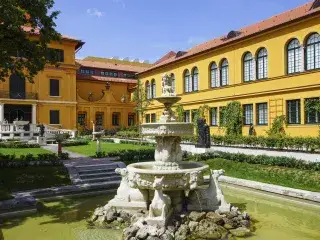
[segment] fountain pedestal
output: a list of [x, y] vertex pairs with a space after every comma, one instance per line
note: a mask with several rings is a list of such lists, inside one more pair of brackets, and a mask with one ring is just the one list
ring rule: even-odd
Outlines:
[[[183, 203], [187, 201], [186, 195], [191, 196], [190, 207], [195, 209], [198, 206], [205, 206], [207, 210], [216, 210], [223, 205], [226, 211], [231, 208], [224, 203], [223, 193], [217, 187], [218, 182], [213, 180], [209, 187], [204, 185], [204, 180], [203, 176], [205, 172], [209, 167], [203, 163], [197, 162], [182, 162], [181, 136], [188, 136], [194, 134], [194, 127], [192, 123], [177, 122], [175, 117], [171, 108], [173, 104], [177, 103], [181, 98], [175, 96], [168, 86], [168, 76], [164, 76], [163, 81], [163, 93], [161, 97], [154, 99], [165, 105], [164, 111], [158, 123], [142, 124], [142, 135], [155, 137], [156, 141], [155, 157], [155, 161], [130, 164], [125, 170], [116, 170], [122, 177], [121, 184], [114, 199], [106, 205], [106, 209], [113, 207], [120, 208], [129, 211], [138, 208], [149, 209], [149, 213], [145, 220], [149, 225], [156, 226], [166, 226], [167, 222], [170, 217], [172, 212], [176, 213], [180, 212], [184, 208]], [[194, 195], [199, 197], [195, 200]]]

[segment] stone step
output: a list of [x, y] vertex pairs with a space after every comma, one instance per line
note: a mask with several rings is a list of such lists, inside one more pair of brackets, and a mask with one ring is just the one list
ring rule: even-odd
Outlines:
[[89, 174], [93, 174], [98, 173], [96, 174], [103, 173], [115, 173], [115, 169], [113, 168], [109, 168], [111, 169], [96, 169], [82, 170], [78, 171], [79, 175]]
[[119, 181], [121, 180], [121, 177], [119, 176], [111, 176], [109, 177], [100, 177], [88, 179], [82, 179], [81, 178], [82, 182], [87, 183], [100, 183], [104, 182]]
[[88, 165], [84, 165], [76, 166], [77, 171], [79, 172], [87, 170], [104, 170], [113, 169], [113, 170], [119, 167], [117, 166], [119, 165], [112, 163], [108, 164], [100, 164]]
[[114, 173], [99, 173], [85, 174], [81, 174], [79, 173], [80, 178], [83, 179], [90, 179], [94, 178], [107, 177], [119, 176], [118, 174]]

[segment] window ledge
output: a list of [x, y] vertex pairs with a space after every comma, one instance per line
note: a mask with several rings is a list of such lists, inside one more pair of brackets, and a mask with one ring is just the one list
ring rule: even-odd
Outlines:
[[61, 98], [63, 96], [51, 96], [51, 95], [48, 97], [55, 98]]

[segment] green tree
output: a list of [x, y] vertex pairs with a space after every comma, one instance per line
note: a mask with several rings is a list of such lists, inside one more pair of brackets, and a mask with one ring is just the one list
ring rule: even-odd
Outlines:
[[243, 118], [243, 114], [242, 110], [241, 103], [237, 101], [233, 101], [228, 103], [226, 107], [222, 109], [221, 113], [220, 111], [221, 117], [221, 124], [220, 122], [221, 127], [225, 128], [226, 130], [226, 135], [232, 135], [236, 136], [238, 135], [242, 135]]
[[150, 105], [150, 99], [147, 98], [147, 95], [146, 90], [143, 84], [139, 79], [138, 82], [135, 92], [134, 91], [132, 100], [133, 101], [137, 104], [136, 105], [134, 109], [135, 112], [139, 118], [138, 122], [138, 126], [140, 137], [141, 135], [141, 125], [145, 116], [145, 114], [149, 105]]
[[[52, 41], [57, 41], [60, 39], [60, 35], [55, 29], [56, 25], [54, 21], [57, 17], [60, 11], [51, 11], [55, 0], [0, 0], [0, 48], [1, 52], [0, 57], [0, 80], [3, 81], [9, 76], [14, 73], [24, 79], [27, 78], [31, 83], [38, 72], [42, 71], [46, 63], [56, 64], [56, 57], [54, 57], [57, 53], [50, 49], [48, 49], [48, 44]], [[38, 35], [37, 39], [30, 38], [31, 35]], [[51, 56], [50, 60], [48, 56]]]

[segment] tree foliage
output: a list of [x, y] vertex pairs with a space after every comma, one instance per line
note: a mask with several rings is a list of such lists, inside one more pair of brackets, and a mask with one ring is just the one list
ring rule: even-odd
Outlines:
[[[54, 0], [0, 0], [0, 48], [1, 52], [0, 57], [0, 80], [3, 81], [9, 76], [14, 73], [24, 79], [27, 79], [32, 82], [37, 73], [43, 70], [46, 63], [56, 64], [56, 58], [49, 59], [49, 55], [58, 54], [48, 49], [48, 44], [52, 41], [57, 41], [60, 39], [60, 35], [55, 29], [56, 25], [54, 21], [57, 17], [60, 11], [53, 11]], [[37, 35], [37, 38], [32, 38], [31, 35]]]
[[228, 103], [226, 107], [222, 109], [220, 113], [222, 122], [221, 120], [220, 126], [221, 126], [226, 129], [226, 135], [242, 135], [243, 118], [243, 114], [242, 110], [241, 103], [237, 101], [233, 101]]

